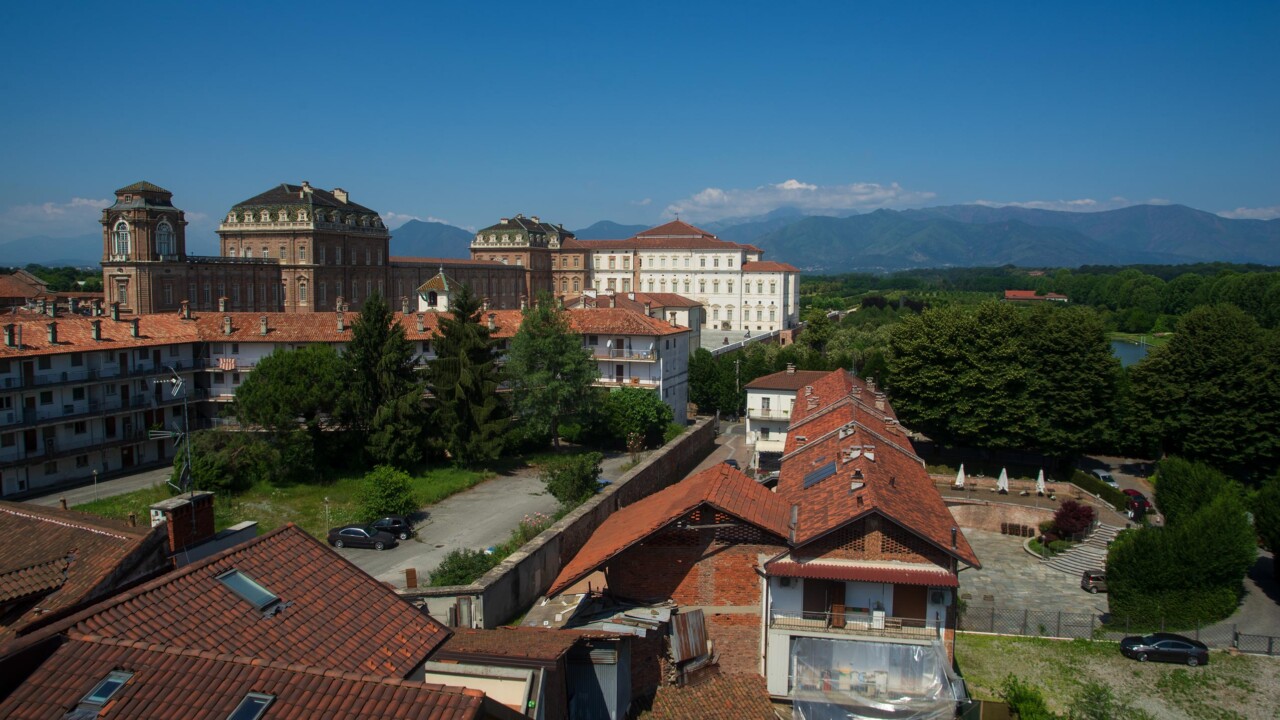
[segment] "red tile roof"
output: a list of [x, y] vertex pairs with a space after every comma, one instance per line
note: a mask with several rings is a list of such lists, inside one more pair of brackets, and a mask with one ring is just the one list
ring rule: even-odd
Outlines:
[[8, 616], [0, 620], [0, 645], [11, 639], [31, 622], [97, 599], [107, 588], [103, 586], [126, 558], [143, 547], [152, 533], [152, 528], [138, 528], [77, 512], [10, 502], [0, 502], [0, 579], [0, 602], [44, 595], [37, 608], [31, 608], [16, 617]]
[[24, 720], [61, 718], [113, 671], [124, 670], [133, 674], [104, 707], [103, 716], [120, 720], [162, 718], [227, 719], [249, 692], [274, 696], [264, 716], [272, 719], [343, 718], [411, 718], [425, 720], [468, 720], [483, 716], [484, 696], [480, 691], [412, 681], [399, 678], [320, 669], [235, 655], [215, 650], [199, 650], [93, 637], [71, 640], [58, 649], [0, 705], [0, 716]]
[[1005, 290], [1003, 299], [1008, 300], [1053, 301], [1064, 301], [1069, 300], [1067, 296], [1055, 293], [1047, 293], [1039, 296], [1035, 290]]
[[[901, 426], [896, 421], [887, 401], [882, 409], [875, 408], [876, 396], [864, 382], [839, 369], [812, 383], [812, 396], [805, 390], [798, 391], [787, 436], [777, 491], [787, 502], [800, 505], [796, 542], [801, 546], [869, 512], [876, 511], [965, 563], [976, 566], [981, 564], [961, 531], [957, 533], [956, 546], [952, 548], [951, 531], [956, 524]], [[834, 473], [805, 488], [806, 476], [834, 462]], [[855, 470], [862, 472], [861, 487], [851, 492]], [[852, 448], [863, 451], [854, 459], [845, 461], [845, 453]], [[810, 409], [809, 397], [817, 399]]]
[[15, 274], [0, 275], [0, 298], [26, 299], [36, 297], [46, 292], [45, 288], [28, 281], [24, 278]]
[[[450, 635], [447, 629], [297, 527], [289, 525], [144, 584], [74, 616], [69, 632], [72, 637], [91, 635], [298, 664], [341, 671], [405, 677], [418, 666]], [[265, 615], [215, 578], [220, 574], [237, 569], [280, 598], [279, 611]]]
[[435, 657], [444, 658], [460, 655], [483, 655], [543, 661], [554, 661], [566, 653], [584, 634], [568, 630], [522, 627], [502, 627], [490, 630], [457, 629], [452, 637], [440, 648]]
[[753, 674], [717, 675], [705, 682], [683, 687], [668, 685], [659, 688], [649, 711], [638, 716], [647, 720], [718, 720], [729, 718], [736, 720], [774, 720], [779, 716], [774, 713], [764, 678]]
[[774, 261], [758, 261], [744, 263], [741, 268], [742, 272], [751, 273], [757, 272], [761, 273], [768, 272], [799, 272], [798, 268], [790, 264]]
[[797, 370], [793, 372], [782, 371], [759, 377], [746, 384], [744, 389], [751, 390], [782, 390], [797, 391], [828, 375], [828, 371], [815, 371]]
[[958, 579], [955, 574], [938, 569], [902, 567], [887, 567], [845, 564], [834, 562], [799, 562], [789, 559], [770, 561], [766, 566], [768, 574], [775, 576], [914, 585], [941, 587], [958, 587]]
[[637, 234], [635, 238], [646, 238], [659, 237], [663, 238], [672, 237], [684, 238], [688, 237], [715, 238], [715, 235], [677, 219], [656, 227], [650, 228]]
[[687, 297], [674, 293], [644, 293], [636, 292], [635, 297], [637, 302], [649, 302], [656, 307], [700, 307], [702, 303]]
[[570, 309], [565, 311], [572, 331], [579, 334], [604, 334], [654, 336], [668, 336], [687, 332], [688, 328], [681, 326], [673, 326], [668, 322], [647, 316], [641, 312], [624, 308], [599, 308], [595, 309]]
[[707, 469], [615, 512], [598, 527], [578, 553], [563, 569], [547, 592], [547, 596], [555, 596], [622, 551], [659, 529], [705, 503], [783, 538], [788, 534], [789, 505], [778, 496], [728, 465], [720, 464]]
[[[23, 313], [19, 315], [7, 314], [0, 317], [0, 326], [13, 324], [21, 330], [22, 347], [9, 347], [0, 341], [0, 358], [19, 356], [32, 356], [84, 351], [122, 349], [170, 344], [176, 342], [193, 342], [199, 339], [195, 328], [190, 321], [183, 321], [177, 314], [125, 316], [118, 322], [107, 316], [96, 318], [63, 315], [53, 319], [45, 315]], [[101, 340], [92, 340], [92, 319], [101, 321]], [[57, 322], [57, 344], [48, 342], [48, 325]], [[136, 317], [139, 321], [139, 337], [133, 337], [131, 333], [131, 320]]]

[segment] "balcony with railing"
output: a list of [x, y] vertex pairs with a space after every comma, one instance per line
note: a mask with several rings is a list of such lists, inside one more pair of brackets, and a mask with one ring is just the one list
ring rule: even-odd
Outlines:
[[751, 419], [766, 420], [789, 420], [791, 413], [791, 409], [759, 408], [748, 407], [747, 411], [748, 415]]
[[917, 640], [932, 640], [941, 638], [944, 622], [941, 616], [931, 619], [889, 616], [882, 612], [865, 612], [854, 610], [843, 610], [834, 605], [832, 612], [790, 611], [771, 610], [769, 628], [773, 629], [796, 632], [800, 634], [811, 633]]
[[594, 385], [604, 387], [639, 387], [649, 389], [653, 389], [659, 387], [660, 383], [658, 379], [654, 378], [645, 378], [637, 376], [630, 376], [602, 375], [596, 381]]
[[635, 361], [646, 361], [650, 362], [658, 360], [657, 353], [652, 350], [639, 350], [619, 348], [609, 348], [591, 347], [595, 359], [621, 359]]

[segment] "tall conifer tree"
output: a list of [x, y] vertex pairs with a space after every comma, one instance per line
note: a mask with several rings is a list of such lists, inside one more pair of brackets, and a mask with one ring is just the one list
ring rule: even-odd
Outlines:
[[538, 432], [549, 434], [555, 446], [559, 446], [558, 428], [562, 420], [585, 411], [597, 396], [593, 391], [593, 384], [600, 373], [590, 351], [583, 346], [581, 336], [572, 332], [566, 314], [547, 293], [540, 293], [536, 302], [524, 311], [521, 325], [512, 342], [505, 369], [512, 388], [512, 403], [521, 422]]
[[497, 457], [501, 451], [508, 420], [496, 391], [501, 379], [496, 363], [495, 347], [479, 302], [465, 285], [461, 285], [452, 298], [450, 312], [441, 316], [436, 343], [436, 358], [429, 366], [429, 383], [435, 402], [432, 413], [433, 424], [440, 436], [445, 449], [457, 465], [471, 466]]

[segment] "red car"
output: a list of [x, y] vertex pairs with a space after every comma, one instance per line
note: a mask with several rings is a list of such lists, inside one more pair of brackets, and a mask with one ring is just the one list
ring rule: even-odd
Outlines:
[[1140, 491], [1132, 489], [1125, 489], [1122, 491], [1128, 498], [1128, 500], [1126, 508], [1131, 519], [1140, 519], [1144, 514], [1152, 509], [1150, 502]]

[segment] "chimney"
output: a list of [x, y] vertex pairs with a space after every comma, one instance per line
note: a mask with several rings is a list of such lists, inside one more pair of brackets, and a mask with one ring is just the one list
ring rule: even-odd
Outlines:
[[218, 298], [218, 312], [222, 313], [226, 313], [228, 309], [228, 298], [224, 296]]
[[211, 539], [215, 534], [213, 493], [206, 491], [196, 491], [159, 502], [151, 505], [153, 526], [158, 525], [161, 517], [167, 526], [170, 553], [175, 554]]
[[337, 331], [341, 333], [345, 332], [345, 320], [343, 311], [339, 310], [336, 314]]
[[510, 218], [501, 218], [499, 224], [505, 224], [509, 223]]
[[92, 315], [95, 317], [99, 317], [103, 314], [102, 307], [103, 300], [96, 298], [92, 301]]
[[301, 189], [299, 195], [299, 197], [304, 199], [306, 194], [312, 193], [312, 188], [308, 181], [304, 180], [301, 184]]
[[128, 523], [130, 527], [137, 527], [137, 516], [136, 512], [130, 512], [128, 516]]
[[135, 317], [130, 319], [130, 331], [131, 337], [137, 338], [140, 337], [139, 328], [139, 317]]
[[66, 497], [59, 497], [59, 505], [62, 510], [68, 510], [68, 505]]
[[223, 321], [223, 330], [224, 334], [229, 335], [232, 333], [232, 318], [229, 316], [224, 316]]
[[101, 341], [102, 337], [101, 331], [102, 325], [101, 319], [94, 318], [96, 319], [91, 320], [91, 335], [93, 340], [97, 341]]
[[401, 296], [401, 314], [405, 315], [409, 314], [409, 300], [408, 296]]
[[187, 320], [191, 319], [190, 305], [190, 301], [184, 299], [180, 304], [180, 317]]
[[11, 323], [4, 326], [3, 330], [4, 334], [4, 342], [6, 347], [18, 347], [16, 336], [16, 325]]
[[120, 317], [120, 302], [112, 302], [110, 305], [110, 316], [113, 321], [119, 321]]
[[787, 375], [794, 375], [796, 370], [795, 363], [788, 363], [786, 367], [786, 371]]
[[798, 522], [798, 504], [792, 504], [790, 512], [789, 529], [789, 538], [791, 543], [794, 544]]
[[876, 389], [876, 385], [874, 377], [868, 377], [866, 380], [867, 388], [874, 392]]
[[531, 216], [531, 221], [536, 224], [540, 223], [540, 218], [537, 216]]
[[496, 326], [495, 319], [497, 314], [493, 313], [488, 313], [488, 329], [491, 331], [495, 330]]
[[266, 336], [268, 333], [268, 318], [265, 314], [260, 317], [260, 331], [261, 335]]
[[58, 343], [57, 328], [57, 321], [47, 323], [48, 333], [48, 341], [50, 345], [55, 345]]
[[648, 301], [644, 302], [645, 315], [652, 317], [652, 303]]
[[418, 313], [416, 317], [417, 332], [421, 333], [425, 333], [425, 329], [424, 316], [422, 313]]
[[875, 400], [874, 405], [877, 410], [884, 410], [885, 406], [885, 398], [884, 393], [878, 391], [875, 395]]
[[527, 309], [527, 300], [526, 296], [522, 295], [520, 297], [520, 309], [523, 311]]
[[485, 297], [482, 302], [482, 310], [486, 312], [490, 309], [490, 303], [489, 298]]
[[952, 549], [957, 549], [958, 528], [953, 526], [951, 529], [951, 541]]
[[343, 204], [347, 204], [349, 196], [347, 192], [340, 188], [334, 188], [332, 193], [337, 200]]

